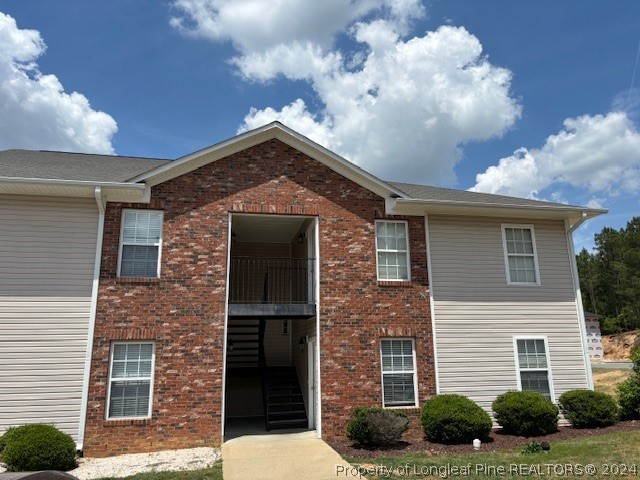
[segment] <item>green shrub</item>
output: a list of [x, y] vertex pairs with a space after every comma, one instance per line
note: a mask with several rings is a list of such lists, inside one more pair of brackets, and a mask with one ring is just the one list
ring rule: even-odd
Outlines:
[[619, 319], [616, 317], [608, 317], [600, 321], [600, 327], [602, 335], [608, 335], [620, 333], [624, 331], [624, 329], [621, 325]]
[[497, 397], [492, 406], [497, 423], [503, 427], [503, 431], [508, 434], [523, 436], [534, 436], [547, 434], [557, 431], [558, 409], [551, 401], [539, 393], [531, 391], [509, 391]]
[[543, 451], [542, 444], [539, 442], [535, 440], [530, 440], [523, 446], [522, 451], [521, 449], [522, 454], [531, 454], [538, 453]]
[[633, 365], [632, 367], [638, 381], [640, 381], [640, 344], [632, 349], [630, 356]]
[[621, 410], [621, 419], [640, 419], [640, 380], [637, 378], [631, 378], [618, 385], [619, 403]]
[[377, 407], [356, 407], [353, 412], [350, 420], [347, 425], [347, 437], [352, 441], [360, 445], [370, 447], [384, 447], [392, 445], [396, 443], [400, 440], [401, 436], [408, 428], [409, 420], [405, 414], [396, 410], [384, 409]]
[[31, 424], [18, 427], [11, 427], [0, 439], [0, 445], [4, 445], [1, 456], [2, 461], [7, 464], [8, 471], [70, 470], [76, 466], [75, 458], [76, 452], [75, 444], [71, 437], [51, 425], [39, 424]]
[[573, 390], [565, 393], [559, 398], [560, 408], [565, 418], [569, 420], [574, 427], [579, 428], [586, 428], [603, 427], [615, 424], [619, 417], [619, 408], [612, 396], [603, 393], [589, 390]]
[[471, 400], [463, 396], [454, 394], [442, 394], [434, 397], [427, 401], [422, 409], [421, 420], [427, 439], [434, 442], [448, 444], [471, 443], [475, 438], [486, 439], [492, 427], [492, 422], [490, 417], [484, 410]]

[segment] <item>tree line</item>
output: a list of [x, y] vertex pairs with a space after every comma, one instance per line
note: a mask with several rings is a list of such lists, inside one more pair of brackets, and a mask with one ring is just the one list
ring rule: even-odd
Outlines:
[[577, 255], [577, 261], [582, 297], [585, 310], [605, 317], [601, 322], [601, 329], [604, 334], [616, 333], [640, 328], [640, 217], [634, 217], [627, 223], [626, 227], [619, 230], [607, 227], [595, 235], [595, 251], [591, 253], [584, 249]]

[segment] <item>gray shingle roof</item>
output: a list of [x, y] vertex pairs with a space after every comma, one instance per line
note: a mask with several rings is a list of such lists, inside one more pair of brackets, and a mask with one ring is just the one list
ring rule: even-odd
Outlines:
[[391, 185], [415, 199], [445, 202], [461, 202], [503, 205], [530, 206], [545, 206], [572, 207], [572, 205], [527, 199], [501, 195], [482, 193], [438, 187], [386, 181]]
[[[162, 159], [122, 156], [11, 149], [0, 152], [0, 177], [30, 178], [103, 182], [124, 182], [154, 169], [172, 161], [167, 159]], [[462, 202], [503, 205], [530, 206], [546, 206], [569, 207], [569, 205], [498, 195], [465, 191], [431, 186], [385, 181], [390, 185], [414, 199], [447, 202]]]
[[0, 151], [0, 177], [32, 178], [103, 182], [124, 182], [136, 176], [165, 164], [171, 160], [133, 157], [46, 151], [38, 151], [14, 149], [10, 150]]

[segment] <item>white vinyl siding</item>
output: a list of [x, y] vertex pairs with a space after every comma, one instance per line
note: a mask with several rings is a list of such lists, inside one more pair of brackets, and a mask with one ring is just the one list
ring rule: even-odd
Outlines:
[[383, 397], [383, 407], [417, 406], [416, 395], [417, 388], [416, 383], [417, 379], [415, 369], [415, 351], [413, 339], [399, 338], [395, 339], [381, 339], [381, 346], [382, 383]]
[[550, 399], [553, 399], [550, 378], [550, 368], [545, 338], [522, 338], [514, 337], [514, 344], [518, 378], [518, 386], [520, 390], [531, 390], [539, 393]]
[[150, 417], [152, 398], [154, 359], [154, 344], [150, 342], [114, 342], [111, 347], [110, 370], [107, 419], [128, 418], [146, 418]]
[[[429, 238], [432, 275], [431, 279], [440, 393], [458, 393], [470, 397], [489, 412], [496, 396], [508, 390], [518, 390], [518, 376], [513, 341], [514, 336], [547, 337], [547, 354], [553, 366], [552, 391], [555, 398], [568, 390], [588, 387], [579, 319], [572, 278], [568, 244], [563, 221], [532, 221], [535, 230], [540, 276], [544, 280], [538, 288], [514, 288], [506, 284], [501, 223], [500, 219], [429, 215]], [[523, 223], [512, 218], [514, 224]]]
[[410, 279], [410, 269], [407, 222], [403, 221], [387, 221], [379, 220], [375, 222], [378, 280], [406, 281]]
[[504, 248], [507, 283], [511, 285], [539, 285], [540, 281], [538, 267], [538, 263], [536, 250], [534, 229], [532, 225], [502, 225], [503, 241]]
[[162, 234], [163, 213], [158, 211], [125, 209], [122, 213], [122, 219], [119, 264], [119, 277], [160, 277], [160, 261]]
[[98, 215], [95, 200], [58, 197], [41, 197], [0, 195], [0, 435], [9, 427], [29, 423], [51, 423], [78, 440], [78, 429], [81, 410], [82, 387], [91, 302], [91, 291], [97, 235]]

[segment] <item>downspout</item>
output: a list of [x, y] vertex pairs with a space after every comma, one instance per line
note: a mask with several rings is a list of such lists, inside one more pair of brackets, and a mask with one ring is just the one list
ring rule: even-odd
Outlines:
[[578, 316], [579, 325], [583, 350], [583, 354], [586, 371], [587, 385], [588, 389], [593, 390], [594, 386], [591, 364], [588, 348], [588, 343], [583, 303], [582, 301], [576, 257], [572, 233], [588, 218], [586, 212], [582, 212], [580, 219], [571, 226], [565, 218], [565, 228], [567, 236], [568, 245], [572, 275], [574, 286]]
[[432, 269], [432, 264], [431, 245], [429, 227], [428, 213], [426, 211], [424, 215], [425, 235], [426, 245], [427, 263], [429, 290], [429, 297], [432, 332], [432, 342], [434, 365], [436, 395], [440, 395], [440, 382], [439, 373], [438, 352], [436, 328], [434, 289], [434, 283]]
[[89, 321], [89, 326], [87, 336], [87, 344], [85, 357], [81, 409], [78, 433], [77, 451], [82, 451], [84, 446], [84, 438], [88, 405], [88, 400], [93, 343], [94, 336], [97, 307], [99, 280], [103, 239], [105, 213], [106, 203], [101, 187], [95, 187], [94, 193], [99, 215], [98, 220], [98, 224], [92, 286]]

